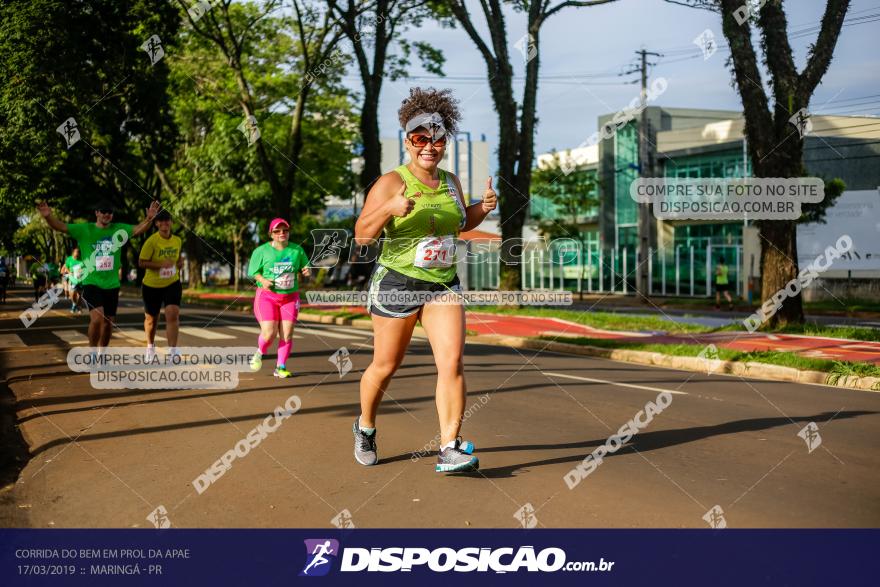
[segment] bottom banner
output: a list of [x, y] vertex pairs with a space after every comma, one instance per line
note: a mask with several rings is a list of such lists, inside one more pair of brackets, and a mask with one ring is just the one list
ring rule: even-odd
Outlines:
[[321, 584], [382, 585], [440, 585], [455, 581], [455, 585], [630, 585], [650, 581], [663, 584], [750, 585], [877, 585], [877, 578], [867, 569], [878, 544], [879, 530], [364, 530], [293, 529], [289, 530], [69, 530], [1, 529], [0, 534], [0, 578], [4, 585], [188, 585], [255, 585], [268, 586]]

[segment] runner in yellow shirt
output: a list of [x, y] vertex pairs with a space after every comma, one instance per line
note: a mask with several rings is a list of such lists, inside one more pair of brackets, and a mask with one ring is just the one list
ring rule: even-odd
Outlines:
[[715, 269], [715, 309], [720, 311], [720, 299], [722, 292], [728, 304], [728, 310], [733, 310], [733, 301], [730, 294], [731, 288], [729, 281], [729, 268], [725, 263], [725, 259], [722, 255], [718, 260]]
[[156, 215], [155, 224], [158, 230], [145, 241], [139, 256], [139, 267], [147, 269], [142, 284], [142, 295], [145, 313], [144, 327], [147, 341], [145, 362], [152, 362], [156, 356], [154, 343], [158, 322], [158, 316], [164, 303], [165, 309], [166, 335], [171, 356], [178, 354], [177, 348], [179, 325], [179, 314], [182, 291], [179, 273], [184, 261], [180, 255], [182, 244], [181, 239], [171, 233], [172, 221], [170, 213], [163, 209]]

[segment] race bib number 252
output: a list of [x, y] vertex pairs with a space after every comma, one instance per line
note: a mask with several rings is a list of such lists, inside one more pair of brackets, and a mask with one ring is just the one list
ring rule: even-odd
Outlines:
[[111, 255], [96, 256], [96, 264], [95, 266], [97, 271], [108, 271], [114, 269], [114, 257]]

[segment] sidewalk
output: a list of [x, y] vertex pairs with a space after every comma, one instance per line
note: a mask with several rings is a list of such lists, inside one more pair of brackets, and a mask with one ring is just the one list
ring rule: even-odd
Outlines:
[[[602, 330], [560, 319], [525, 316], [515, 316], [468, 311], [466, 318], [466, 328], [481, 335], [494, 335], [524, 337], [557, 336], [582, 337], [619, 340], [649, 344], [685, 344], [704, 345], [713, 344], [717, 347], [745, 352], [756, 351], [772, 351], [791, 352], [810, 358], [880, 364], [880, 342], [870, 342], [824, 337], [740, 331], [682, 334], [672, 335], [664, 333]], [[187, 294], [194, 298], [244, 304], [250, 304], [253, 297], [252, 292], [243, 292], [239, 295], [214, 293]], [[364, 307], [322, 306], [303, 304], [303, 311], [316, 310], [334, 311], [344, 309], [367, 316]]]

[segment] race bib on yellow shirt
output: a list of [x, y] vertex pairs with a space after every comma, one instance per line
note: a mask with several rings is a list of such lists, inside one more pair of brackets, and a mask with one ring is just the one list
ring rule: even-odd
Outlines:
[[165, 279], [175, 277], [177, 270], [176, 266], [172, 266], [170, 267], [164, 267], [159, 269], [159, 277]]

